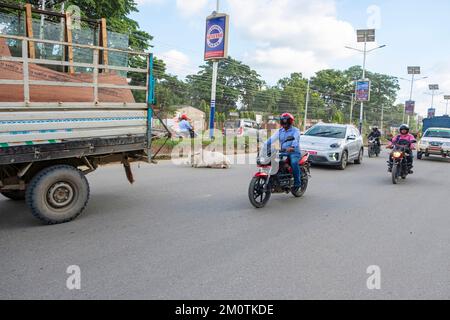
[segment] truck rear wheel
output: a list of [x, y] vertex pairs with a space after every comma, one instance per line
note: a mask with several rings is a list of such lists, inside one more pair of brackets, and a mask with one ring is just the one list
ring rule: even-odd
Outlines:
[[65, 165], [55, 165], [42, 170], [33, 177], [28, 186], [26, 192], [26, 201], [31, 210], [33, 215], [37, 218], [48, 224], [58, 224], [68, 222], [79, 216], [86, 206], [89, 198], [90, 191], [88, 182], [84, 174], [79, 170], [71, 166]]
[[0, 192], [3, 196], [15, 201], [20, 201], [25, 199], [25, 191], [23, 190], [7, 190], [9, 191], [4, 191]]

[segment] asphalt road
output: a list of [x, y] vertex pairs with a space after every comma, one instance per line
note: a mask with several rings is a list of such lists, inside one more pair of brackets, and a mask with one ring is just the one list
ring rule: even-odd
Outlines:
[[[194, 169], [165, 162], [151, 166], [142, 164], [134, 170], [137, 181], [133, 186], [127, 185], [122, 167], [104, 167], [88, 177], [91, 185], [91, 199], [87, 210], [75, 221], [64, 225], [44, 226], [32, 217], [24, 204], [0, 198], [0, 299], [77, 299], [85, 298], [144, 299], [450, 299], [450, 163], [439, 159], [416, 162], [415, 174], [397, 186], [391, 184], [384, 158], [365, 159], [363, 165], [351, 165], [343, 172], [327, 168], [313, 168], [309, 189], [303, 199], [296, 199], [289, 195], [274, 195], [267, 207], [261, 210], [252, 209], [247, 197], [247, 186], [256, 168], [252, 165], [240, 165], [228, 170]], [[71, 264], [81, 267], [81, 290], [66, 289], [67, 269]], [[381, 290], [369, 290], [366, 285], [368, 266], [379, 265], [381, 272]]]

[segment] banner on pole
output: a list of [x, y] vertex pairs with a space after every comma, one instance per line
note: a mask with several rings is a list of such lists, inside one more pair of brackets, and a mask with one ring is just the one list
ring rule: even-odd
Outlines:
[[434, 108], [429, 108], [428, 111], [428, 118], [432, 118], [435, 117], [436, 109]]
[[207, 17], [206, 24], [205, 41], [205, 45], [204, 60], [215, 60], [226, 59], [228, 56], [228, 42], [229, 20], [229, 16], [225, 14], [215, 14]]
[[370, 101], [370, 86], [371, 84], [369, 80], [360, 80], [356, 82], [356, 101], [362, 102], [366, 102]]
[[415, 101], [406, 101], [405, 104], [405, 113], [408, 115], [413, 116], [415, 112]]

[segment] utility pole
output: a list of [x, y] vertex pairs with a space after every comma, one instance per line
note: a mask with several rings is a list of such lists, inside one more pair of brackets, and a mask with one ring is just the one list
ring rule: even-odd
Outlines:
[[306, 132], [307, 122], [308, 109], [310, 97], [310, 79], [308, 79], [307, 88], [306, 96], [305, 109], [304, 124], [303, 128], [304, 132]]
[[381, 117], [381, 132], [383, 135], [384, 123], [384, 104], [382, 104]]

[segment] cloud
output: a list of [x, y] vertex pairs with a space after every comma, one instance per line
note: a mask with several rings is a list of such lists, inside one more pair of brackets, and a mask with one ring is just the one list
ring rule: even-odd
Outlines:
[[135, 0], [138, 6], [151, 5], [162, 4], [166, 2], [166, 0]]
[[253, 63], [270, 73], [270, 78], [274, 79], [286, 75], [286, 71], [312, 73], [337, 60], [354, 56], [354, 52], [344, 48], [345, 44], [355, 46], [355, 30], [351, 24], [337, 19], [335, 0], [245, 0], [228, 0], [232, 22], [239, 32], [243, 34], [246, 39], [257, 46], [253, 52], [249, 52], [249, 63]]
[[158, 55], [158, 58], [163, 59], [166, 65], [167, 71], [170, 74], [179, 76], [181, 78], [185, 78], [189, 74], [197, 73], [197, 69], [193, 66], [189, 57], [185, 54], [179, 51], [175, 50], [169, 50]]
[[179, 11], [183, 16], [190, 17], [195, 15], [198, 14], [203, 11], [208, 4], [208, 0], [177, 0], [176, 2], [176, 6]]
[[[326, 63], [319, 61], [313, 51], [306, 51], [296, 50], [289, 47], [274, 47], [276, 48], [261, 49], [255, 50], [250, 60], [255, 67], [263, 73], [272, 73], [275, 69], [277, 74], [284, 75], [288, 75], [294, 72], [301, 72], [307, 76], [311, 76], [318, 70], [324, 69], [328, 67]], [[278, 77], [273, 80], [276, 80], [280, 77]]]

